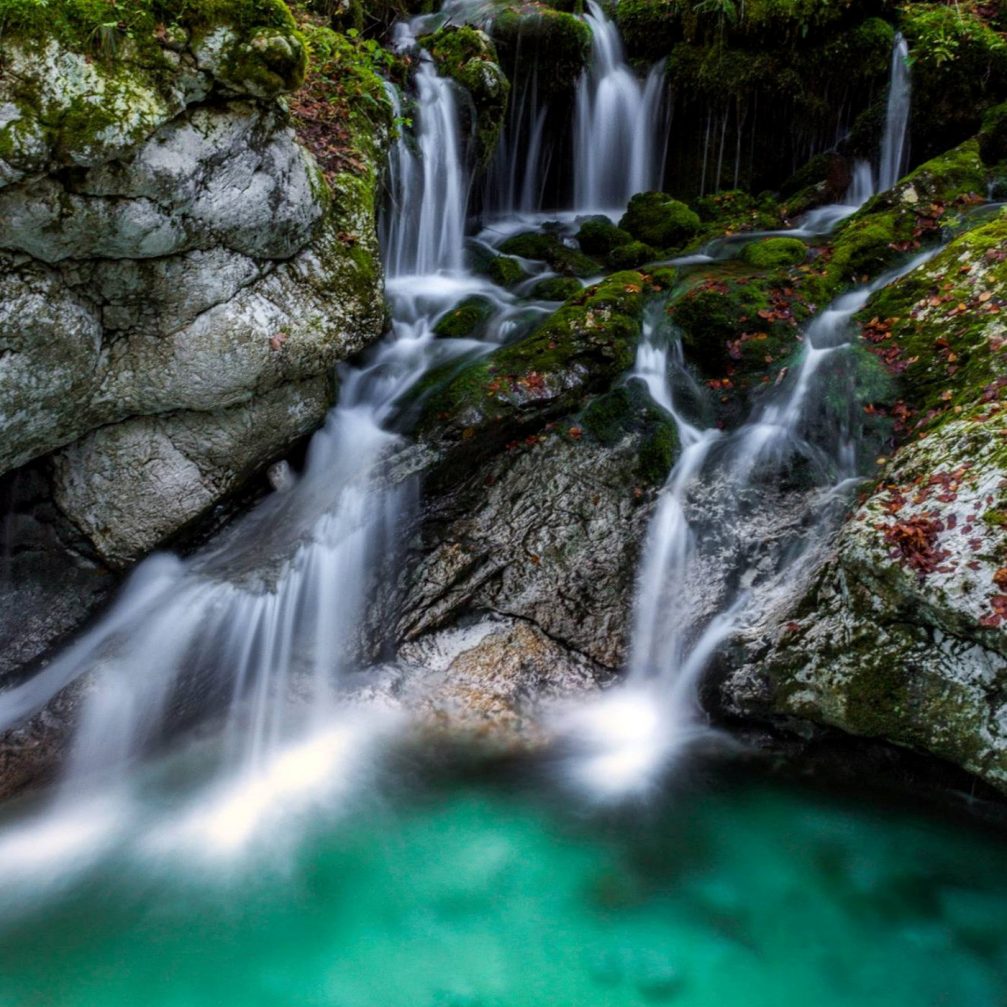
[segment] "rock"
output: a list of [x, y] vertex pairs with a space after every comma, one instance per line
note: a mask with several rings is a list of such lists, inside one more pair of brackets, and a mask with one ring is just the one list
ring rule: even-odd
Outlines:
[[269, 0], [250, 16], [226, 0], [207, 14], [184, 9], [173, 32], [162, 31], [141, 4], [129, 39], [115, 40], [116, 56], [88, 50], [93, 38], [76, 38], [58, 17], [40, 40], [7, 30], [1, 43], [7, 71], [0, 85], [0, 331], [0, 474], [53, 452], [58, 503], [109, 562], [124, 566], [201, 515], [317, 425], [331, 400], [330, 368], [380, 335], [383, 319], [374, 208], [382, 134], [380, 116], [350, 131], [358, 153], [354, 178], [334, 172], [327, 181], [295, 135], [287, 110], [275, 100], [303, 80], [306, 51], [285, 5]]
[[493, 458], [458, 485], [430, 499], [408, 571], [397, 636], [409, 642], [466, 616], [493, 613], [529, 621], [552, 639], [609, 669], [619, 668], [624, 655], [638, 549], [646, 528], [653, 489], [640, 481], [640, 451], [647, 433], [622, 432], [613, 447], [564, 424], [565, 433], [548, 434], [524, 447]]
[[393, 691], [396, 700], [418, 716], [425, 728], [452, 739], [487, 743], [496, 751], [514, 749], [524, 752], [549, 740], [542, 713], [551, 704], [596, 690], [612, 677], [591, 660], [568, 650], [530, 623], [521, 620], [492, 616], [448, 630], [427, 634], [401, 647], [398, 654], [398, 674]]
[[800, 239], [780, 237], [765, 239], [748, 243], [743, 248], [740, 256], [743, 262], [755, 268], [764, 269], [774, 269], [797, 265], [805, 261], [808, 255], [808, 248]]
[[685, 204], [661, 192], [646, 192], [633, 196], [619, 226], [639, 241], [658, 249], [674, 249], [684, 244], [701, 229], [700, 217]]
[[921, 750], [954, 763], [1007, 793], [1007, 653], [1003, 625], [1007, 617], [1007, 452], [1007, 374], [1000, 350], [1007, 340], [1003, 321], [1005, 269], [1003, 250], [1007, 221], [1003, 214], [957, 238], [930, 262], [874, 296], [861, 316], [867, 346], [892, 373], [887, 401], [899, 447], [868, 496], [832, 542], [824, 560], [748, 640], [747, 659], [722, 688], [728, 707], [743, 715], [796, 717]]

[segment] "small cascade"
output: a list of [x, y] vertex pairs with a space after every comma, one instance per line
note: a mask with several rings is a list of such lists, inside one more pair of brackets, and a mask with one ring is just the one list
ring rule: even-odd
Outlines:
[[663, 171], [662, 116], [664, 65], [661, 61], [652, 68], [645, 81], [641, 81], [627, 65], [617, 27], [595, 0], [589, 0], [586, 21], [592, 32], [592, 63], [578, 85], [575, 126], [574, 199], [578, 211], [622, 209], [634, 193], [660, 188]]
[[845, 201], [846, 205], [857, 208], [865, 204], [875, 193], [873, 171], [869, 162], [865, 160], [858, 160], [854, 166], [852, 180]]
[[487, 178], [485, 208], [494, 215], [535, 214], [544, 210], [544, 198], [552, 160], [552, 145], [548, 142], [547, 131], [550, 109], [539, 97], [538, 69], [536, 65], [514, 82], [507, 121], [493, 158]]
[[893, 187], [901, 176], [905, 161], [907, 136], [911, 99], [911, 81], [908, 44], [899, 32], [895, 38], [891, 62], [891, 70], [886, 112], [885, 130], [882, 141], [878, 178], [878, 191], [884, 192]]
[[[653, 399], [670, 413], [678, 432], [682, 451], [661, 492], [644, 545], [637, 584], [628, 679], [624, 688], [575, 714], [566, 726], [578, 749], [573, 775], [598, 796], [617, 796], [650, 784], [656, 771], [692, 741], [708, 733], [702, 726], [697, 690], [700, 679], [717, 650], [755, 616], [776, 591], [793, 587], [808, 551], [806, 525], [829, 520], [858, 475], [853, 433], [844, 423], [821, 443], [816, 443], [816, 421], [823, 410], [823, 375], [833, 364], [833, 377], [849, 354], [853, 316], [865, 306], [871, 294], [917, 268], [939, 251], [934, 248], [864, 287], [841, 296], [806, 326], [800, 364], [739, 429], [729, 433], [694, 426], [679, 403], [689, 381], [676, 335], [656, 312], [648, 319], [633, 375], [646, 383]], [[802, 459], [827, 478], [808, 494], [807, 511], [793, 529], [754, 551], [738, 537], [746, 535], [745, 517], [770, 477]]]
[[[439, 270], [458, 272], [463, 268], [463, 241], [469, 191], [469, 183], [463, 160], [455, 85], [448, 79], [438, 76], [432, 60], [424, 56], [416, 76], [416, 94], [413, 131], [411, 135], [402, 130], [391, 151], [389, 170], [390, 205], [386, 214], [383, 238], [387, 273], [390, 277], [431, 274]], [[395, 88], [390, 89], [395, 115], [401, 119], [401, 100]]]

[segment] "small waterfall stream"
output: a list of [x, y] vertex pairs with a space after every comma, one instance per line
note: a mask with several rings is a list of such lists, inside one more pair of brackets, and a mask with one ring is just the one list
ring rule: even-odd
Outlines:
[[575, 123], [574, 204], [579, 211], [622, 209], [634, 193], [661, 188], [664, 131], [660, 127], [664, 70], [663, 60], [652, 68], [645, 81], [641, 81], [627, 65], [617, 27], [596, 0], [589, 0], [586, 20], [592, 31], [592, 63], [578, 86]]
[[905, 162], [907, 137], [911, 100], [911, 80], [908, 43], [899, 32], [896, 36], [892, 54], [890, 82], [886, 110], [886, 124], [882, 142], [878, 176], [878, 191], [886, 191], [896, 184], [901, 175]]

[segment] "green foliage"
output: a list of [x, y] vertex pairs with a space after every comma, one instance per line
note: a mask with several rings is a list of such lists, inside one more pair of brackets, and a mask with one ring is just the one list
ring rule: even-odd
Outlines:
[[984, 111], [1007, 98], [1007, 42], [977, 17], [956, 5], [910, 4], [904, 11], [902, 28], [911, 46], [914, 108], [925, 109], [925, 114], [914, 116], [913, 134], [922, 154], [927, 157], [960, 141], [978, 131]]
[[1007, 161], [1007, 101], [990, 109], [984, 116], [981, 129], [978, 137], [980, 154], [984, 162], [988, 165], [993, 166]]

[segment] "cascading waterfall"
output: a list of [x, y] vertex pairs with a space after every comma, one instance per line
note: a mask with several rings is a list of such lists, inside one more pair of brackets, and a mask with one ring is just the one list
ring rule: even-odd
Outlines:
[[908, 45], [900, 32], [895, 38], [891, 62], [890, 82], [886, 110], [885, 130], [882, 141], [878, 178], [878, 191], [886, 191], [895, 185], [900, 178], [905, 161], [906, 143], [911, 101], [911, 80]]
[[[393, 319], [392, 334], [361, 367], [343, 369], [340, 402], [311, 443], [302, 475], [288, 475], [280, 488], [206, 549], [186, 561], [160, 554], [140, 565], [106, 616], [29, 682], [0, 694], [0, 731], [35, 713], [72, 681], [89, 678], [65, 780], [39, 827], [73, 835], [81, 792], [145, 750], [167, 725], [216, 707], [227, 713], [216, 778], [230, 796], [215, 798], [219, 811], [197, 815], [224, 845], [246, 838], [257, 816], [269, 810], [280, 787], [302, 787], [305, 775], [333, 773], [333, 760], [348, 756], [337, 729], [336, 698], [348, 672], [366, 659], [364, 606], [379, 570], [387, 569], [397, 533], [415, 494], [401, 438], [386, 429], [398, 398], [433, 364], [472, 349], [470, 340], [434, 340], [432, 321], [469, 288], [488, 284], [460, 275], [468, 184], [460, 147], [453, 89], [425, 60], [416, 76], [415, 145], [401, 136], [390, 154], [391, 209], [383, 227]], [[10, 867], [32, 852], [31, 831], [4, 846]], [[360, 714], [353, 716], [353, 732], [365, 734]], [[311, 747], [310, 772], [302, 749]]]
[[663, 60], [652, 68], [645, 81], [640, 81], [627, 64], [617, 27], [595, 0], [589, 0], [586, 20], [592, 32], [592, 62], [578, 85], [575, 130], [574, 197], [577, 210], [621, 210], [635, 193], [661, 188], [663, 153], [661, 119], [664, 72]]
[[[393, 152], [389, 180], [392, 212], [386, 216], [390, 224], [384, 236], [386, 265], [390, 277], [429, 274], [438, 270], [461, 271], [463, 264], [463, 243], [469, 184], [462, 158], [455, 85], [447, 79], [438, 76], [431, 60], [424, 56], [416, 76], [416, 110], [414, 135], [410, 136], [403, 131], [398, 138]], [[401, 117], [401, 104], [396, 91], [391, 89], [397, 117]], [[416, 156], [408, 147], [413, 141], [417, 147]]]

